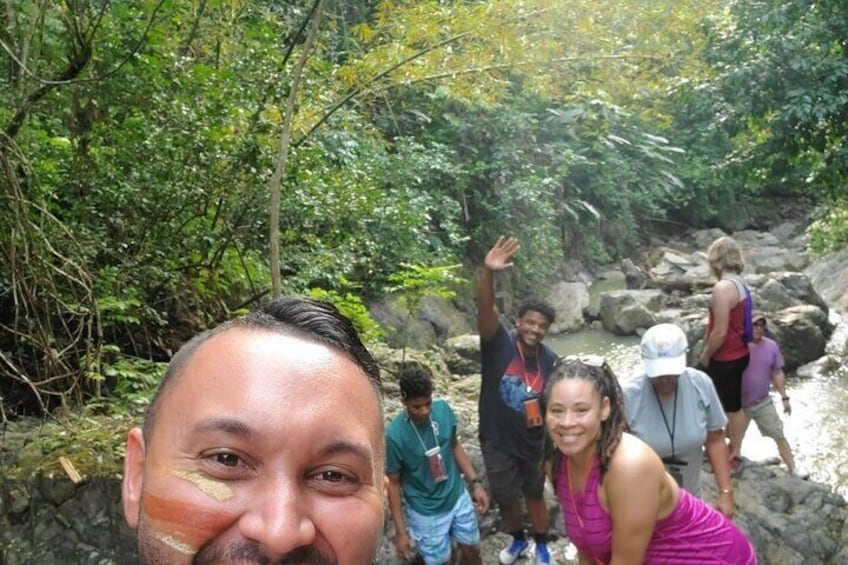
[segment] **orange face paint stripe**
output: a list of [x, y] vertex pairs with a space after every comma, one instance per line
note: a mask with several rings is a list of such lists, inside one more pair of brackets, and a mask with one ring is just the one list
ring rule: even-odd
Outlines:
[[152, 529], [157, 532], [167, 532], [167, 536], [176, 542], [184, 544], [195, 551], [205, 542], [224, 529], [236, 519], [234, 514], [179, 500], [159, 497], [149, 493], [144, 493], [142, 503], [142, 508]]

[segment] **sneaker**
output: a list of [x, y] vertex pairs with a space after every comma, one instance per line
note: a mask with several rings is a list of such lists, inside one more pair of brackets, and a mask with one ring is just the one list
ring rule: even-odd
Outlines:
[[527, 540], [521, 540], [513, 538], [512, 543], [501, 551], [499, 555], [499, 562], [503, 565], [510, 565], [514, 563], [520, 558], [529, 556], [530, 550], [530, 542]]
[[536, 565], [554, 565], [555, 562], [551, 555], [549, 551], [546, 543], [537, 543], [535, 547], [535, 559]]

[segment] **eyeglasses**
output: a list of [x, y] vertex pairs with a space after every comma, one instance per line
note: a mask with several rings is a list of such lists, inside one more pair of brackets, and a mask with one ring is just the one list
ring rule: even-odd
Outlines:
[[554, 369], [566, 363], [578, 362], [586, 366], [593, 367], [604, 367], [606, 364], [606, 359], [602, 356], [591, 354], [584, 354], [580, 355], [569, 355], [558, 358], [554, 364]]
[[758, 320], [758, 321], [753, 323], [753, 326], [756, 327], [762, 327], [762, 328], [766, 327], [766, 321], [764, 320]]

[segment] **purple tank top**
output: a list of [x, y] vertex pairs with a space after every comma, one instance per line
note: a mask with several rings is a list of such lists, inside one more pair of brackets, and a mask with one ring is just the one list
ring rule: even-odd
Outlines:
[[[681, 488], [678, 503], [670, 515], [656, 522], [644, 559], [644, 564], [698, 564], [755, 565], [757, 560], [752, 546], [734, 524], [708, 505]], [[557, 476], [557, 493], [563, 510], [566, 533], [575, 546], [597, 564], [604, 564], [610, 562], [612, 546], [612, 526], [610, 514], [600, 505], [598, 495], [600, 469], [597, 461], [592, 467], [583, 494], [575, 491], [572, 495], [564, 461]]]

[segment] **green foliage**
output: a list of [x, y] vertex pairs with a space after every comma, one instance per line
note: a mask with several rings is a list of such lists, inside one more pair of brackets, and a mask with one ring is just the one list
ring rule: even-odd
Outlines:
[[711, 70], [695, 80], [680, 81], [666, 101], [677, 126], [669, 135], [677, 142], [691, 149], [680, 175], [696, 188], [697, 202], [703, 217], [711, 218], [727, 212], [750, 195], [787, 195], [810, 196], [820, 199], [837, 199], [845, 195], [848, 177], [848, 149], [845, 142], [848, 131], [848, 64], [844, 42], [848, 28], [848, 13], [841, 2], [834, 1], [789, 3], [777, 0], [731, 3], [724, 16], [708, 19], [709, 44], [704, 56]]
[[387, 288], [388, 292], [398, 294], [400, 301], [408, 311], [413, 312], [417, 309], [422, 299], [427, 296], [432, 296], [447, 299], [455, 297], [455, 286], [467, 282], [455, 273], [462, 267], [458, 264], [429, 266], [401, 263], [402, 270], [389, 276], [389, 282], [393, 285]]
[[108, 394], [89, 402], [90, 408], [104, 411], [111, 414], [131, 413], [147, 406], [151, 400], [160, 381], [167, 367], [167, 363], [152, 361], [123, 354], [118, 346], [112, 345], [103, 345], [98, 352], [99, 366], [99, 373], [89, 373], [90, 380], [99, 382]]
[[[280, 272], [286, 293], [314, 292], [338, 303], [370, 341], [381, 337], [361, 303], [391, 289], [412, 315], [424, 296], [454, 291], [456, 264], [475, 264], [500, 234], [516, 235], [525, 249], [516, 259], [517, 292], [546, 285], [565, 257], [603, 263], [626, 256], [644, 239], [646, 223], [683, 209], [695, 223], [718, 218], [752, 196], [779, 192], [812, 196], [813, 202], [843, 202], [848, 179], [848, 60], [844, 55], [848, 13], [836, 0], [813, 3], [695, 1], [506, 0], [494, 3], [425, 0], [371, 3], [327, 2], [328, 14], [299, 87], [280, 207]], [[162, 360], [193, 334], [256, 304], [269, 289], [269, 191], [294, 64], [303, 46], [302, 20], [311, 2], [211, 2], [123, 2], [7, 2], [0, 96], [2, 178], [0, 218], [0, 321], [0, 349], [13, 357], [0, 371], [27, 398], [26, 378], [36, 378], [47, 399], [39, 409], [89, 395], [102, 384], [125, 406], [143, 403], [157, 372], [149, 363]], [[823, 249], [844, 241], [836, 211], [811, 229], [811, 241]]]
[[807, 230], [810, 249], [816, 253], [820, 254], [841, 249], [848, 246], [848, 201], [842, 201], [837, 203], [822, 216], [811, 223]]
[[389, 276], [389, 286], [387, 292], [398, 295], [400, 304], [405, 308], [407, 316], [403, 329], [403, 348], [405, 356], [405, 346], [407, 342], [407, 329], [411, 318], [417, 312], [421, 302], [424, 298], [429, 296], [449, 299], [455, 297], [455, 290], [458, 285], [468, 282], [458, 275], [457, 271], [461, 268], [461, 264], [428, 266], [406, 263], [401, 263], [401, 270]]
[[332, 290], [326, 290], [314, 287], [307, 292], [314, 298], [333, 303], [341, 313], [350, 318], [364, 344], [370, 344], [377, 343], [384, 335], [383, 329], [370, 315], [367, 308], [358, 296], [348, 292], [343, 293]]

